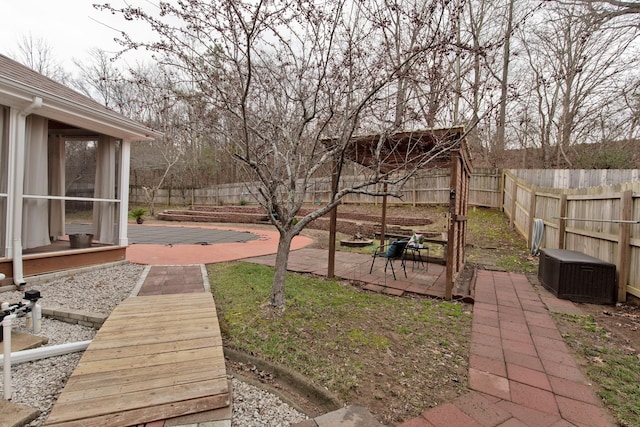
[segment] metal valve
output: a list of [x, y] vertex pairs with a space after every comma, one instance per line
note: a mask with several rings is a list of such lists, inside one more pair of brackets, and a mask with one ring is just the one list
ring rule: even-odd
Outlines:
[[41, 298], [41, 296], [40, 291], [32, 289], [33, 290], [27, 290], [24, 295], [24, 299], [32, 302], [36, 302], [37, 300]]

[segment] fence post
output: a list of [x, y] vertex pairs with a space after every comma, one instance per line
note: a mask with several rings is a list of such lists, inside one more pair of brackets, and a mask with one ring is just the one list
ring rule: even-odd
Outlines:
[[510, 208], [511, 212], [510, 219], [510, 223], [511, 227], [515, 227], [516, 216], [517, 200], [516, 201], [517, 195], [518, 182], [514, 177], [513, 180], [511, 192], [511, 206]]
[[[335, 262], [336, 242], [337, 220], [337, 206], [334, 206], [330, 212], [330, 229], [327, 274], [327, 278], [333, 278], [335, 275]], [[332, 202], [337, 191], [338, 183], [338, 176], [336, 160], [334, 159], [332, 163], [331, 190], [330, 202]]]
[[498, 209], [502, 212], [504, 212], [504, 191], [505, 185], [506, 173], [505, 171], [501, 169], [500, 171], [500, 175], [498, 187]]
[[316, 197], [317, 181], [314, 181], [313, 188], [312, 198], [312, 202], [315, 206], [316, 201]]
[[[630, 241], [631, 223], [619, 223], [618, 250], [617, 256], [618, 274], [618, 293], [617, 302], [626, 302], [626, 290], [630, 272]], [[620, 204], [620, 219], [624, 221], [632, 221], [633, 197], [633, 190], [627, 190], [621, 193]]]
[[[374, 206], [378, 207], [378, 197], [374, 197]], [[379, 190], [379, 183], [376, 183], [375, 186], [375, 192], [378, 192]], [[383, 242], [382, 244], [384, 244]]]
[[527, 243], [529, 248], [533, 247], [532, 246], [533, 232], [534, 219], [536, 210], [536, 193], [535, 188], [531, 188], [530, 201], [530, 206], [528, 216], [529, 221], [528, 226], [528, 230]]
[[567, 194], [561, 194], [560, 201], [559, 223], [558, 230], [558, 249], [565, 249], [565, 242], [566, 222], [565, 218], [567, 209]]
[[412, 178], [412, 206], [415, 207], [416, 207], [416, 199], [417, 195], [416, 186], [416, 180], [414, 175]]

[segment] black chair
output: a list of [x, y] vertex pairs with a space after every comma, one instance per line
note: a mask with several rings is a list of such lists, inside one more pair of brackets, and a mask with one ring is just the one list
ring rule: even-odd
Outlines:
[[393, 260], [401, 260], [401, 264], [406, 278], [407, 278], [405, 263], [405, 252], [408, 242], [407, 240], [402, 240], [398, 241], [394, 241], [387, 245], [382, 245], [377, 247], [374, 252], [370, 271], [371, 275], [376, 258], [385, 258], [386, 260], [384, 269], [386, 278], [387, 267], [390, 265], [393, 273], [394, 280], [396, 280], [395, 269], [394, 271]]

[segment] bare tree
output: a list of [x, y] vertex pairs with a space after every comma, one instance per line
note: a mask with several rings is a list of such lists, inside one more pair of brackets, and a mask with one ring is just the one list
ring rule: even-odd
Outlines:
[[[532, 74], [530, 82], [536, 97], [536, 109], [539, 132], [539, 143], [542, 148], [545, 167], [554, 164], [572, 164], [566, 152], [574, 142], [596, 142], [601, 140], [601, 129], [596, 127], [601, 112], [606, 110], [614, 102], [615, 90], [615, 80], [631, 68], [636, 59], [628, 53], [636, 33], [630, 28], [614, 27], [603, 17], [590, 11], [583, 5], [565, 5], [556, 3], [549, 6], [534, 20], [534, 26], [521, 31], [522, 42], [527, 54], [528, 66]], [[555, 150], [552, 157], [552, 145]]]
[[515, 0], [509, 0], [507, 10], [505, 36], [503, 48], [502, 67], [501, 75], [499, 80], [500, 86], [500, 108], [495, 141], [495, 146], [498, 152], [504, 151], [505, 147], [505, 138], [506, 114], [508, 87], [509, 70], [511, 55], [511, 38], [513, 30], [513, 26], [514, 6]]
[[[418, 0], [377, 0], [368, 2], [367, 8], [362, 8], [362, 13], [380, 33], [383, 58], [392, 67], [398, 70], [394, 97], [389, 98], [391, 104], [381, 112], [381, 119], [391, 122], [397, 130], [410, 129], [417, 125], [432, 128], [449, 118], [442, 114], [449, 109], [449, 102], [453, 96], [450, 76], [445, 72], [448, 55], [453, 52], [453, 44], [452, 35], [456, 33], [459, 24], [456, 11], [460, 6], [455, 3], [441, 3], [440, 7], [434, 8], [434, 2]], [[429, 40], [431, 45], [444, 47], [444, 49], [434, 48], [410, 62], [406, 61], [416, 50], [423, 48], [425, 40]]]
[[[492, 69], [498, 61], [497, 54], [501, 44], [508, 45], [509, 33], [501, 29], [501, 22], [504, 14], [502, 5], [495, 2], [481, 0], [465, 2], [461, 12], [461, 28], [457, 43], [459, 51], [454, 65], [455, 73], [460, 81], [457, 85], [460, 92], [458, 106], [459, 111], [457, 121], [474, 124], [484, 120], [470, 135], [470, 144], [477, 150], [485, 148], [485, 157], [495, 162], [496, 156], [496, 151], [501, 151], [496, 145], [491, 133], [495, 102], [493, 97], [499, 78]], [[464, 104], [459, 103], [464, 100]]]
[[126, 89], [131, 83], [127, 81], [123, 72], [117, 68], [109, 55], [102, 49], [94, 48], [89, 51], [89, 60], [73, 60], [79, 71], [78, 79], [74, 79], [73, 85], [76, 89], [107, 107], [122, 113], [126, 113], [127, 108], [125, 106], [131, 101], [127, 95], [132, 92]]
[[161, 67], [140, 66], [136, 69], [131, 71], [131, 85], [135, 89], [135, 93], [129, 103], [132, 107], [134, 112], [133, 117], [150, 126], [163, 132], [164, 136], [147, 144], [136, 144], [132, 149], [132, 170], [138, 170], [147, 171], [146, 179], [142, 186], [151, 216], [155, 214], [155, 201], [158, 190], [163, 187], [172, 169], [182, 158], [187, 144], [188, 134], [185, 130], [183, 124], [187, 119], [188, 106], [177, 97], [174, 83], [167, 72]]
[[459, 119], [466, 123], [478, 123], [477, 132], [470, 134], [470, 145], [481, 152], [492, 167], [499, 167], [504, 157], [504, 150], [514, 145], [507, 140], [509, 123], [512, 117], [509, 113], [509, 105], [519, 94], [515, 81], [519, 75], [512, 70], [513, 57], [517, 55], [518, 46], [514, 39], [514, 31], [525, 24], [526, 20], [537, 11], [541, 3], [522, 0], [504, 0], [500, 1], [472, 0], [464, 3], [459, 41], [461, 59], [456, 59], [455, 68], [462, 81], [460, 98], [467, 103], [460, 106], [461, 115]]
[[640, 79], [633, 80], [624, 86], [620, 92], [624, 105], [624, 110], [628, 111], [628, 119], [624, 122], [628, 125], [626, 128], [626, 138], [629, 142], [634, 139], [640, 139]]
[[63, 66], [55, 58], [55, 54], [53, 49], [47, 41], [41, 37], [35, 37], [30, 33], [27, 35], [23, 35], [18, 44], [18, 51], [15, 57], [16, 60], [27, 66], [35, 71], [60, 83], [66, 84], [69, 79], [69, 74], [65, 71]]
[[609, 18], [616, 18], [631, 15], [640, 14], [640, 3], [634, 0], [576, 0], [579, 2], [588, 5], [591, 10], [596, 13]]
[[[292, 239], [312, 221], [333, 209], [346, 194], [355, 192], [383, 195], [372, 184], [378, 183], [399, 184], [432, 158], [433, 152], [414, 154], [412, 166], [385, 168], [385, 161], [391, 154], [398, 154], [395, 147], [388, 147], [387, 134], [396, 128], [380, 114], [397, 100], [406, 99], [398, 93], [402, 79], [429, 54], [446, 51], [452, 39], [445, 12], [448, 2], [428, 0], [421, 18], [427, 21], [433, 37], [420, 39], [410, 46], [400, 44], [396, 63], [388, 60], [390, 47], [380, 25], [368, 18], [367, 3], [330, 0], [319, 3], [312, 1], [193, 1], [175, 5], [161, 4], [160, 12], [146, 11], [140, 6], [116, 10], [106, 4], [102, 8], [149, 24], [159, 39], [151, 42], [133, 40], [125, 36], [122, 41], [126, 48], [144, 47], [159, 52], [161, 61], [179, 70], [175, 75], [184, 79], [185, 85], [199, 88], [190, 95], [200, 97], [200, 103], [222, 114], [221, 120], [211, 120], [212, 130], [223, 136], [231, 153], [243, 165], [248, 178], [259, 182], [259, 189], [252, 195], [270, 213], [272, 222], [280, 233], [270, 305], [282, 309], [285, 304], [284, 289], [286, 268]], [[312, 179], [332, 166], [338, 179], [355, 135], [364, 133], [381, 134], [369, 153], [372, 166], [358, 184], [348, 184], [340, 180], [330, 200], [302, 218], [295, 220]]]

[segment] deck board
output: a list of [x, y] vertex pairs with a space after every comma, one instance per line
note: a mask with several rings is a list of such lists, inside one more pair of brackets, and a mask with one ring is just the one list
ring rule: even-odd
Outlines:
[[145, 296], [128, 298], [113, 311], [85, 352], [52, 410], [45, 424], [49, 426], [127, 426], [216, 409], [229, 405], [230, 399], [219, 327], [213, 297], [206, 293], [193, 294]]

